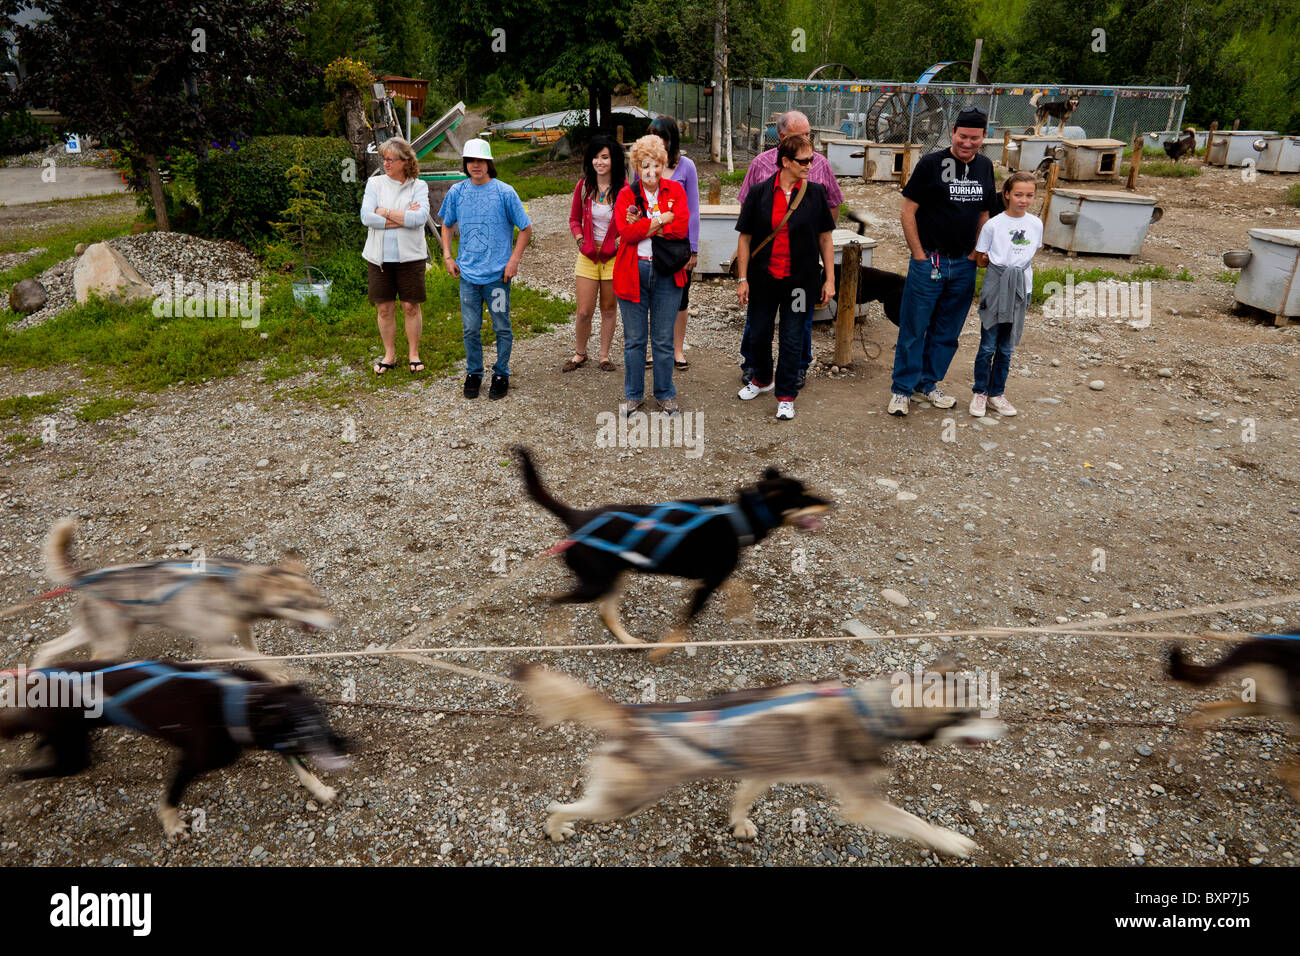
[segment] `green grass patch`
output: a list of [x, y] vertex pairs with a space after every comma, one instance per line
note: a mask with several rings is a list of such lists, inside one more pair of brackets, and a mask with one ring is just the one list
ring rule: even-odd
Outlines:
[[1152, 281], [1163, 280], [1174, 278], [1166, 267], [1161, 265], [1147, 265], [1139, 268], [1131, 273], [1127, 278], [1131, 281], [1141, 281], [1148, 280]]
[[1289, 206], [1300, 207], [1300, 183], [1296, 183], [1289, 186], [1285, 193], [1285, 200]]
[[[1166, 160], [1149, 161], [1144, 160], [1139, 170], [1139, 175], [1170, 178], [1180, 178], [1193, 177], [1201, 175], [1200, 167], [1185, 163], [1176, 163]], [[1121, 177], [1127, 177], [1130, 165], [1126, 163], [1121, 173]]]
[[1214, 278], [1218, 281], [1234, 285], [1238, 282], [1240, 275], [1238, 271], [1225, 270], [1216, 274]]
[[725, 185], [727, 184], [734, 185], [742, 183], [745, 177], [748, 166], [737, 168], [731, 172], [721, 172], [717, 174], [718, 180]]
[[68, 393], [64, 392], [52, 392], [32, 397], [21, 395], [0, 399], [0, 421], [7, 421], [11, 420], [24, 423], [35, 417], [49, 414], [55, 411]]
[[40, 439], [25, 435], [16, 433], [6, 436], [5, 441], [10, 447], [11, 454], [20, 451], [40, 447], [44, 444]]
[[121, 398], [100, 396], [93, 399], [77, 411], [75, 415], [79, 420], [88, 424], [98, 422], [121, 415], [137, 407], [138, 402], [131, 398]]
[[1195, 276], [1186, 268], [1184, 266], [1173, 278], [1178, 281], [1190, 282], [1195, 280]]
[[[261, 279], [262, 304], [256, 327], [243, 328], [241, 317], [155, 317], [149, 302], [121, 304], [95, 300], [19, 333], [0, 325], [0, 367], [27, 369], [72, 364], [111, 385], [144, 392], [236, 374], [250, 361], [266, 360], [263, 376], [268, 383], [279, 383], [308, 371], [316, 373], [314, 382], [278, 393], [334, 399], [357, 388], [369, 390], [411, 383], [405, 364], [378, 378], [370, 370], [381, 349], [374, 308], [366, 298], [366, 266], [358, 248], [337, 250], [318, 265], [334, 282], [328, 307], [312, 299], [305, 308], [295, 304], [289, 278], [264, 274]], [[421, 356], [427, 366], [423, 377], [443, 373], [464, 357], [458, 282], [439, 268], [427, 273]], [[572, 307], [567, 302], [515, 285], [511, 291], [512, 324], [517, 338], [537, 334], [569, 320]], [[51, 409], [62, 396], [20, 397], [0, 402], [0, 418], [6, 408], [30, 417]], [[96, 420], [125, 412], [132, 398], [93, 400], [81, 411]], [[398, 333], [399, 358], [405, 356], [404, 334]], [[485, 340], [492, 342], [490, 320], [485, 320]]]

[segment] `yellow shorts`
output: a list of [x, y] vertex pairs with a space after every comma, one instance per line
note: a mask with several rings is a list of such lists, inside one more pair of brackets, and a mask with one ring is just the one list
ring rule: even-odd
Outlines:
[[575, 276], [588, 279], [612, 281], [613, 277], [615, 260], [612, 258], [602, 263], [598, 263], [580, 252], [575, 265]]

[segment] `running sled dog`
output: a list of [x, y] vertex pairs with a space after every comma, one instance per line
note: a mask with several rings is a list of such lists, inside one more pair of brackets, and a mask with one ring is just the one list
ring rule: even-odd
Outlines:
[[[968, 837], [933, 825], [879, 798], [874, 785], [883, 772], [881, 753], [887, 747], [905, 743], [957, 742], [973, 744], [998, 738], [1006, 727], [996, 720], [978, 717], [978, 710], [924, 704], [911, 698], [898, 707], [890, 678], [878, 678], [847, 689], [837, 681], [748, 689], [713, 698], [678, 704], [622, 705], [563, 674], [525, 663], [515, 673], [546, 726], [570, 719], [602, 731], [609, 739], [588, 762], [586, 791], [576, 803], [550, 803], [544, 830], [557, 843], [576, 833], [572, 821], [583, 819], [607, 821], [629, 816], [651, 807], [670, 788], [690, 780], [722, 777], [739, 779], [730, 815], [731, 830], [738, 839], [754, 839], [758, 830], [748, 815], [751, 806], [770, 786], [781, 782], [822, 784], [838, 796], [844, 820], [920, 843], [941, 853], [967, 858], [979, 847]], [[935, 664], [931, 670], [950, 672], [946, 664]]]

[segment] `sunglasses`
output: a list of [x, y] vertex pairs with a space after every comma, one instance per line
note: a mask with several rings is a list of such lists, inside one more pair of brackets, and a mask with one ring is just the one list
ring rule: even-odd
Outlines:
[[809, 166], [812, 162], [815, 156], [810, 156], [806, 158], [788, 157], [793, 161], [805, 167]]

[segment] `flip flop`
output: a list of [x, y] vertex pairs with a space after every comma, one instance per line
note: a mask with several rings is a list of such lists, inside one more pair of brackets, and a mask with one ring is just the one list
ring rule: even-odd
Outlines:
[[584, 353], [576, 353], [582, 356], [579, 361], [570, 360], [566, 361], [562, 368], [563, 373], [571, 372], [586, 365], [589, 357]]
[[674, 366], [676, 370], [684, 370], [689, 369], [690, 365], [689, 361], [678, 361], [674, 360]]
[[420, 358], [415, 360], [409, 360], [410, 372], [413, 374], [424, 371], [426, 367]]
[[377, 376], [382, 376], [389, 370], [397, 367], [397, 363], [388, 363], [381, 361], [374, 363], [372, 371]]

